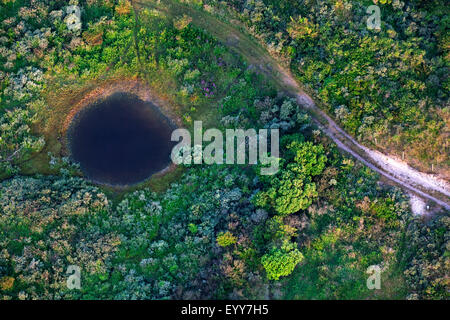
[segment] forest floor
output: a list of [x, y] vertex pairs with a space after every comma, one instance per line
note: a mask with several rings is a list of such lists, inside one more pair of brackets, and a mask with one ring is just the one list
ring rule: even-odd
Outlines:
[[242, 56], [248, 64], [254, 66], [261, 72], [282, 91], [288, 95], [295, 98], [300, 105], [310, 114], [314, 122], [339, 148], [382, 176], [388, 181], [425, 200], [429, 200], [450, 211], [450, 187], [448, 182], [434, 175], [421, 172], [411, 167], [403, 161], [364, 146], [359, 143], [335, 123], [333, 119], [320, 108], [316, 104], [306, 91], [295, 79], [289, 69], [284, 67], [277, 61], [259, 44], [249, 35], [245, 32], [245, 28], [237, 21], [228, 21], [223, 17], [219, 18], [205, 11], [172, 0], [156, 1], [144, 1], [133, 1], [134, 5], [155, 10], [172, 18], [177, 18], [187, 15], [192, 18], [192, 23], [198, 27], [204, 29], [214, 36], [231, 49]]

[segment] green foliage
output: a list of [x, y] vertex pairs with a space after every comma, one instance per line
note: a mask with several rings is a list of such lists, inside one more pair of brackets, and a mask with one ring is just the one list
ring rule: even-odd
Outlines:
[[449, 245], [448, 232], [450, 225], [450, 219], [448, 215], [434, 217], [426, 223], [418, 216], [412, 224], [407, 233], [406, 243], [408, 256], [408, 262], [404, 272], [407, 282], [411, 289], [408, 298], [412, 299], [445, 300], [449, 299], [448, 282], [448, 277]]
[[283, 276], [287, 276], [291, 274], [297, 264], [303, 260], [303, 256], [296, 248], [291, 250], [281, 249], [273, 249], [270, 253], [266, 254], [261, 258], [261, 262], [266, 272], [267, 278], [270, 280], [279, 280], [279, 278]]
[[30, 156], [31, 153], [41, 151], [45, 143], [43, 138], [39, 138], [32, 135], [30, 127], [33, 121], [32, 111], [19, 109], [15, 109], [12, 111], [7, 111], [0, 115], [0, 177], [4, 178], [18, 172], [18, 169], [15, 164], [18, 159], [23, 160]]
[[188, 226], [189, 231], [193, 234], [196, 234], [198, 232], [198, 228], [195, 224], [191, 223]]
[[0, 254], [0, 279], [14, 278], [13, 287], [1, 292], [2, 298], [27, 299], [47, 299], [74, 298], [74, 292], [69, 291], [66, 286], [67, 277], [66, 272], [69, 265], [78, 265], [82, 270], [83, 277], [106, 271], [106, 260], [112, 255], [120, 241], [109, 227], [108, 221], [109, 205], [106, 196], [96, 188], [88, 185], [82, 178], [23, 178], [18, 177], [0, 183], [0, 246], [2, 250]]
[[[50, 166], [61, 169], [62, 177], [13, 177], [0, 183], [0, 299], [6, 299], [224, 299], [263, 298], [271, 279], [281, 281], [281, 297], [292, 299], [358, 299], [379, 298], [448, 299], [447, 263], [448, 257], [448, 215], [427, 221], [417, 218], [411, 219], [405, 196], [397, 189], [379, 184], [377, 175], [350, 159], [346, 159], [320, 135], [310, 134], [312, 124], [294, 100], [278, 94], [254, 65], [248, 67], [241, 58], [201, 28], [188, 15], [175, 15], [175, 20], [143, 8], [136, 19], [127, 1], [81, 1], [83, 29], [80, 34], [70, 33], [62, 19], [49, 17], [49, 12], [60, 10], [65, 4], [52, 1], [1, 1], [0, 60], [0, 179], [16, 174], [21, 163], [43, 148], [44, 140], [33, 135], [36, 112], [51, 111], [39, 98], [49, 79], [65, 84], [77, 80], [101, 81], [109, 77], [140, 77], [182, 106], [177, 112], [188, 123], [193, 119], [221, 120], [225, 127], [263, 126], [282, 129], [282, 159], [276, 176], [256, 176], [255, 171], [247, 167], [197, 166], [186, 168], [184, 175], [160, 195], [144, 189], [108, 199], [100, 190], [81, 179], [70, 177], [76, 170], [67, 170], [68, 161], [51, 156]], [[383, 1], [383, 28], [378, 34], [367, 30], [363, 21], [365, 5], [354, 1], [256, 1], [228, 3], [242, 12], [241, 17], [259, 39], [267, 42], [271, 53], [286, 60], [300, 79], [314, 88], [325, 107], [352, 133], [365, 142], [379, 140], [395, 146], [414, 143], [411, 153], [441, 163], [447, 160], [441, 132], [448, 113], [443, 107], [447, 98], [445, 51], [448, 40], [445, 31], [446, 24], [432, 22], [444, 15], [424, 4]], [[65, 270], [69, 264], [79, 264], [82, 270], [82, 291], [67, 291]], [[365, 285], [367, 267], [373, 264], [382, 265], [382, 291], [370, 292]]]
[[218, 245], [222, 247], [226, 247], [235, 244], [237, 240], [235, 236], [233, 236], [230, 232], [226, 231], [228, 232], [222, 232], [218, 235], [216, 240]]
[[324, 153], [323, 146], [319, 145], [315, 145], [310, 142], [306, 142], [294, 140], [286, 146], [285, 157], [285, 161], [281, 162], [280, 172], [274, 177], [269, 180], [267, 190], [258, 193], [255, 200], [255, 204], [259, 206], [265, 207], [269, 206], [274, 208], [276, 212], [282, 215], [287, 215], [298, 211], [307, 209], [318, 195], [315, 184], [312, 179], [315, 176], [319, 175], [324, 169], [327, 159]]
[[287, 31], [292, 38], [297, 41], [301, 41], [306, 40], [310, 38], [314, 38], [318, 36], [318, 31], [319, 27], [311, 22], [305, 17], [300, 16], [296, 19], [291, 17], [291, 21], [288, 26]]

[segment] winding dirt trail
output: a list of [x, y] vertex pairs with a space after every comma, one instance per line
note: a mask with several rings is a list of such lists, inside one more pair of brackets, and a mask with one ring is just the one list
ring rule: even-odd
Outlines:
[[425, 199], [432, 201], [450, 211], [450, 187], [448, 183], [433, 176], [419, 171], [410, 167], [405, 163], [374, 150], [368, 148], [360, 144], [336, 124], [324, 111], [317, 107], [313, 100], [304, 91], [288, 69], [284, 68], [264, 49], [239, 27], [239, 22], [232, 21], [233, 25], [218, 18], [206, 12], [172, 0], [156, 1], [148, 0], [132, 1], [141, 8], [150, 8], [173, 18], [186, 14], [192, 18], [192, 23], [197, 26], [206, 30], [234, 51], [242, 56], [250, 64], [258, 68], [281, 90], [297, 100], [298, 104], [304, 107], [311, 116], [315, 124], [331, 139], [336, 143], [337, 147], [346, 152], [371, 169], [375, 171], [396, 185]]

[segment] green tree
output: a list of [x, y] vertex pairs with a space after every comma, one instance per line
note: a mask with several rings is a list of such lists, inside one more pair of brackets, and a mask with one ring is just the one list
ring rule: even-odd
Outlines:
[[315, 183], [312, 181], [312, 177], [320, 174], [324, 169], [327, 159], [324, 153], [323, 145], [315, 145], [310, 142], [299, 141], [295, 136], [291, 136], [286, 140], [291, 140], [286, 147], [285, 160], [280, 163], [281, 167], [279, 172], [276, 176], [266, 180], [269, 185], [267, 190], [259, 192], [255, 199], [256, 205], [264, 207], [272, 207], [277, 212], [282, 215], [287, 215], [307, 208], [311, 205], [314, 198], [318, 196]]
[[0, 177], [8, 176], [18, 172], [18, 168], [15, 164], [18, 158], [19, 159], [23, 160], [30, 156], [31, 153], [41, 151], [45, 143], [44, 138], [33, 136], [31, 132], [31, 125], [34, 119], [28, 110], [16, 109], [12, 111], [8, 111], [0, 116]]
[[219, 246], [224, 247], [234, 244], [237, 240], [235, 236], [234, 236], [229, 232], [228, 231], [224, 233], [222, 231], [217, 237], [217, 242]]
[[297, 264], [303, 260], [303, 255], [298, 249], [294, 248], [294, 244], [286, 242], [281, 249], [276, 248], [272, 249], [270, 253], [266, 254], [261, 258], [261, 262], [266, 272], [268, 280], [278, 280], [282, 276], [286, 276], [291, 274]]
[[291, 20], [288, 25], [287, 31], [292, 38], [297, 41], [303, 41], [309, 38], [316, 38], [318, 35], [318, 29], [319, 29], [317, 25], [313, 23], [305, 17], [299, 17], [295, 19], [291, 17]]

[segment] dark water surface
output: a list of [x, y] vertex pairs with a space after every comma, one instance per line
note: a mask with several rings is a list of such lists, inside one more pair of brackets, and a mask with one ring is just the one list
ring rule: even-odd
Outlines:
[[125, 93], [115, 93], [106, 99], [81, 111], [76, 115], [69, 128], [68, 133], [69, 146], [72, 158], [81, 164], [81, 169], [89, 179], [99, 183], [115, 185], [128, 185], [140, 182], [166, 167], [170, 162], [170, 153], [175, 143], [170, 141], [172, 131], [176, 128], [174, 124], [161, 113], [158, 108], [151, 103], [140, 100], [137, 96]]

